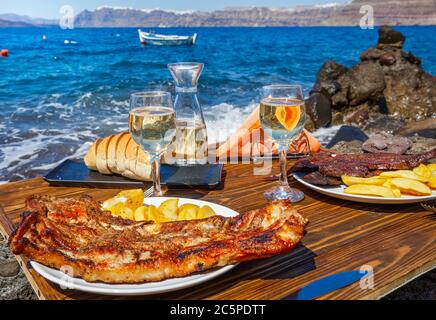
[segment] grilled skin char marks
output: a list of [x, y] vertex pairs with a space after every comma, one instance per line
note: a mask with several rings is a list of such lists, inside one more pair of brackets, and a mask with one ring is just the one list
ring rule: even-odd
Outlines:
[[371, 172], [375, 170], [404, 170], [411, 169], [431, 159], [436, 157], [436, 148], [426, 153], [405, 155], [391, 154], [339, 154], [321, 153], [312, 155], [307, 158], [299, 159], [290, 170], [291, 172], [304, 171], [314, 171], [318, 170], [322, 175], [333, 177], [338, 177], [345, 175], [363, 177], [372, 175]]
[[264, 208], [248, 212], [235, 217], [214, 216], [206, 219], [152, 224], [148, 222], [134, 222], [115, 217], [106, 211], [101, 211], [97, 202], [86, 196], [75, 199], [59, 199], [51, 197], [33, 197], [27, 201], [28, 210], [21, 223], [9, 240], [11, 249], [15, 254], [22, 254], [35, 261], [57, 269], [67, 265], [73, 268], [75, 276], [91, 282], [124, 283], [136, 283], [160, 280], [188, 275], [192, 273], [247, 260], [262, 258], [290, 251], [303, 237], [307, 220], [286, 201], [274, 202]]

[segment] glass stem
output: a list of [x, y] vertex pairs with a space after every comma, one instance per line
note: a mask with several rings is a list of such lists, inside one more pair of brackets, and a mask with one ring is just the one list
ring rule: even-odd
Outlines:
[[286, 166], [287, 158], [287, 147], [278, 146], [278, 150], [280, 157], [280, 171], [279, 182], [280, 186], [289, 186], [288, 180], [287, 177], [287, 170]]
[[160, 154], [156, 154], [154, 155], [150, 155], [151, 169], [152, 176], [153, 182], [153, 193], [155, 197], [162, 196], [163, 192], [161, 187], [160, 176]]

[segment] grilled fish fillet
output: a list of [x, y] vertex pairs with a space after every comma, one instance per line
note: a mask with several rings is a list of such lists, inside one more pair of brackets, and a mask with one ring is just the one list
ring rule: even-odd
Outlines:
[[123, 283], [140, 283], [184, 276], [213, 268], [248, 260], [263, 258], [290, 251], [303, 237], [307, 220], [286, 201], [274, 202], [264, 208], [248, 212], [235, 217], [214, 216], [206, 219], [153, 224], [149, 222], [135, 222], [114, 217], [107, 211], [101, 211], [98, 203], [88, 196], [78, 198], [62, 199], [51, 197], [33, 197], [27, 200], [28, 211], [24, 213], [22, 221], [9, 240], [11, 251], [16, 254], [22, 254], [33, 260], [50, 267], [58, 269], [68, 266], [74, 271], [74, 275], [90, 282]]

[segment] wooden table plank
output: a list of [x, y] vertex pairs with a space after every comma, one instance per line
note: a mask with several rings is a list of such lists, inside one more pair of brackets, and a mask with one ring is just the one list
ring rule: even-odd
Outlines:
[[[146, 297], [160, 299], [278, 299], [317, 279], [337, 272], [359, 268], [363, 265], [371, 265], [374, 269], [375, 288], [371, 290], [362, 290], [357, 283], [322, 297], [322, 299], [372, 299], [379, 298], [417, 276], [435, 267], [436, 263], [436, 245], [434, 239], [436, 228], [436, 215], [425, 212], [419, 205], [377, 205], [348, 202], [324, 196], [298, 185], [306, 194], [306, 199], [296, 205], [310, 221], [303, 243], [290, 253], [268, 259], [240, 264], [230, 272], [210, 282], [191, 288], [175, 292]], [[168, 194], [206, 200], [222, 204], [240, 212], [262, 207], [267, 203], [261, 194], [275, 183], [262, 176], [253, 175], [253, 165], [225, 165], [226, 176], [224, 187], [220, 190], [172, 190]], [[24, 207], [24, 198], [33, 194], [47, 194], [59, 196], [74, 196], [85, 193], [100, 201], [117, 193], [120, 189], [103, 189], [52, 187], [39, 178], [6, 184], [0, 186], [0, 231], [6, 236], [10, 235], [13, 224], [18, 222]], [[58, 286], [48, 282], [26, 266], [26, 258], [22, 262], [26, 275], [40, 298], [47, 299], [98, 299], [102, 296], [73, 291], [60, 290]]]

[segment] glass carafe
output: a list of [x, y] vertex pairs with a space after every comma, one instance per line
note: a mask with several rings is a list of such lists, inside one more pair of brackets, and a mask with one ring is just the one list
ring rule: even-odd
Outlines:
[[170, 148], [172, 151], [172, 157], [176, 164], [181, 165], [203, 164], [207, 162], [207, 132], [202, 110], [197, 97], [197, 83], [203, 68], [203, 63], [182, 62], [178, 63], [168, 64], [168, 67], [175, 81], [175, 89], [176, 95], [174, 103], [174, 107], [176, 114], [176, 135]]

